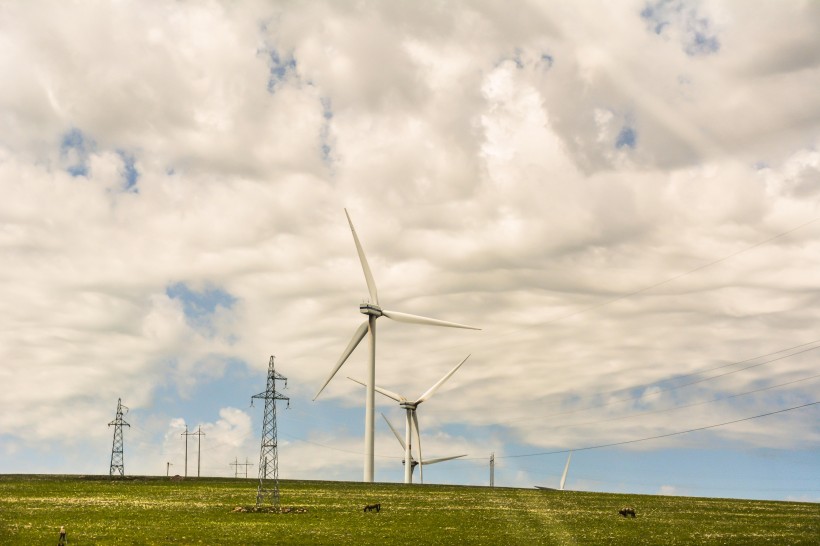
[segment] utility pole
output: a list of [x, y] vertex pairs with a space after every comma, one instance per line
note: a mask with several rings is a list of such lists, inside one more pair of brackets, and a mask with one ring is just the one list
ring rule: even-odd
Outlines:
[[201, 424], [198, 428], [196, 433], [191, 433], [190, 435], [198, 436], [198, 447], [197, 470], [197, 477], [200, 478], [200, 465], [201, 443], [201, 436], [205, 436], [205, 433], [201, 432]]
[[248, 478], [248, 469], [247, 471], [248, 466], [253, 466], [253, 464], [248, 462], [247, 457], [245, 463], [238, 463], [238, 458], [235, 457], [235, 461], [229, 465], [235, 467], [235, 478], [238, 478], [239, 474], [238, 467], [240, 466], [244, 466], [244, 470], [245, 478]]
[[180, 435], [185, 437], [185, 456], [184, 475], [187, 479], [187, 473], [188, 451], [188, 436], [196, 434], [194, 433], [189, 433], [188, 430], [187, 423], [185, 426], [185, 432]]
[[128, 408], [122, 405], [121, 398], [118, 399], [117, 410], [115, 420], [109, 423], [108, 426], [115, 426], [114, 430], [111, 459], [110, 468], [110, 476], [117, 474], [121, 477], [124, 477], [123, 431], [121, 427], [126, 426], [131, 427], [128, 423], [123, 420], [124, 411], [128, 413]]
[[491, 453], [490, 460], [490, 487], [494, 487], [494, 466], [495, 462], [494, 457], [494, 453]]
[[[275, 400], [287, 400], [289, 408], [289, 398], [276, 391], [276, 380], [285, 381], [285, 387], [288, 379], [275, 371], [274, 362], [276, 357], [270, 356], [266, 391], [252, 396], [251, 405], [256, 398], [265, 400], [262, 437], [260, 451], [259, 474], [259, 483], [257, 493], [257, 507], [261, 504], [264, 498], [271, 494], [271, 505], [279, 507], [278, 466], [277, 441], [276, 412]], [[268, 489], [264, 482], [269, 479], [273, 481], [273, 489]]]
[[169, 473], [170, 467], [172, 464], [171, 462], [167, 462], [166, 465], [166, 477], [169, 477]]

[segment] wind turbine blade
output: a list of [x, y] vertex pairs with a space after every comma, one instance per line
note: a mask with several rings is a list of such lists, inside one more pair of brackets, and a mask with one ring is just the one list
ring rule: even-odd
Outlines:
[[414, 409], [412, 412], [412, 418], [417, 440], [418, 454], [418, 464], [420, 475], [420, 483], [423, 484], [423, 463], [421, 443], [419, 427], [418, 422], [417, 413]]
[[363, 250], [352, 222], [346, 208], [344, 208], [350, 226], [364, 274], [371, 300], [371, 302], [377, 305], [379, 304], [378, 299], [377, 288]]
[[348, 379], [361, 385], [366, 387], [367, 386], [366, 383], [363, 382], [354, 378], [347, 376]]
[[467, 456], [467, 454], [463, 454], [461, 455], [453, 456], [438, 458], [427, 460], [426, 459], [423, 463], [426, 465], [434, 464], [445, 461], [459, 458]]
[[559, 487], [559, 490], [564, 490], [564, 487], [567, 476], [572, 454], [572, 452], [570, 452], [562, 475]]
[[470, 356], [469, 355], [464, 359], [434, 385], [423, 394], [419, 398], [416, 402], [416, 404], [423, 402], [434, 394], [441, 386], [445, 382], [453, 375]]
[[[382, 412], [382, 416], [391, 430], [394, 434], [401, 445], [403, 449], [406, 449], [406, 445], [404, 441], [396, 430], [384, 414]], [[412, 464], [408, 461], [405, 461], [405, 464]]]
[[474, 327], [467, 325], [419, 316], [395, 311], [390, 311], [382, 309], [382, 315], [394, 320], [401, 322], [426, 325], [432, 325], [476, 330], [481, 330], [481, 328]]
[[367, 333], [368, 329], [368, 321], [361, 324], [354, 334], [350, 342], [338, 361], [332, 372], [313, 398], [314, 402], [316, 400], [323, 390], [335, 375]]
[[[374, 385], [374, 390], [392, 399], [401, 403], [406, 402], [406, 398], [401, 395]], [[356, 379], [348, 376], [348, 379], [366, 387], [366, 383]]]

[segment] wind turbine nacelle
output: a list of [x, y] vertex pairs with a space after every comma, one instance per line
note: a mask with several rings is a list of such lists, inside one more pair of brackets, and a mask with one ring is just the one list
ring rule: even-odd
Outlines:
[[360, 312], [363, 314], [370, 315], [375, 317], [379, 317], [383, 315], [381, 308], [377, 305], [369, 303], [361, 303], [360, 306]]

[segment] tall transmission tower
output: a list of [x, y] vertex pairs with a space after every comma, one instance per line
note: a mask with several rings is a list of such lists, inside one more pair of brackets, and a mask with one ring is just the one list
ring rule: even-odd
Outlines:
[[127, 413], [129, 409], [121, 404], [121, 397], [118, 401], [116, 416], [115, 420], [109, 423], [108, 426], [115, 426], [114, 430], [110, 468], [110, 476], [118, 475], [124, 477], [123, 435], [122, 425], [130, 427], [128, 423], [123, 420], [123, 409]]
[[278, 466], [277, 441], [276, 408], [275, 400], [286, 400], [289, 408], [289, 398], [276, 391], [276, 380], [284, 381], [287, 387], [287, 378], [275, 371], [274, 361], [276, 357], [270, 356], [266, 391], [252, 396], [251, 405], [253, 405], [253, 399], [265, 399], [265, 404], [262, 437], [260, 451], [259, 474], [259, 481], [256, 505], [260, 505], [270, 495], [271, 503], [274, 507], [279, 507]]

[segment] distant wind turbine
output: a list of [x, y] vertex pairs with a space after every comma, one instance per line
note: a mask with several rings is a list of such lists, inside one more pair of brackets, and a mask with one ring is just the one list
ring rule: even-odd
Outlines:
[[[399, 434], [384, 414], [382, 416], [399, 442], [405, 450], [405, 457], [404, 461], [405, 467], [405, 483], [412, 484], [412, 473], [416, 465], [420, 465], [420, 471], [423, 465], [429, 465], [467, 456], [466, 454], [425, 460], [421, 460], [421, 454], [419, 454], [419, 461], [415, 460], [410, 453], [409, 445], [404, 442]], [[423, 483], [423, 478], [420, 482]]]
[[[572, 451], [570, 451], [568, 456], [562, 476], [560, 482], [558, 490], [563, 492], [569, 468], [572, 454]], [[538, 489], [555, 491], [556, 489], [550, 487], [540, 486], [535, 485], [535, 488]]]
[[359, 305], [360, 312], [368, 316], [367, 320], [359, 326], [331, 373], [314, 397], [314, 401], [338, 371], [368, 332], [370, 336], [369, 343], [370, 348], [367, 375], [367, 388], [365, 412], [364, 482], [374, 482], [374, 435], [375, 421], [374, 417], [375, 395], [375, 359], [376, 337], [376, 319], [382, 316], [401, 322], [480, 330], [480, 328], [394, 311], [389, 311], [380, 307], [375, 283], [363, 250], [346, 208], [345, 212], [352, 233], [364, 274], [370, 297], [370, 301]]
[[571, 450], [570, 452], [560, 481], [559, 490], [564, 490], [564, 488], [569, 468], [572, 454]]
[[[412, 483], [412, 470], [414, 466], [406, 462], [412, 460], [412, 452], [411, 447], [413, 431], [415, 432], [419, 456], [420, 476], [421, 483], [423, 483], [423, 464], [433, 464], [422, 459], [420, 432], [417, 415], [417, 407], [432, 396], [467, 360], [470, 355], [468, 355], [442, 378], [415, 401], [410, 401], [404, 396], [380, 387], [376, 386], [374, 390], [398, 402], [401, 407], [406, 410], [406, 418], [405, 441], [401, 439], [388, 420], [388, 424], [405, 449], [405, 483]], [[349, 377], [347, 378], [367, 387], [365, 383]]]

